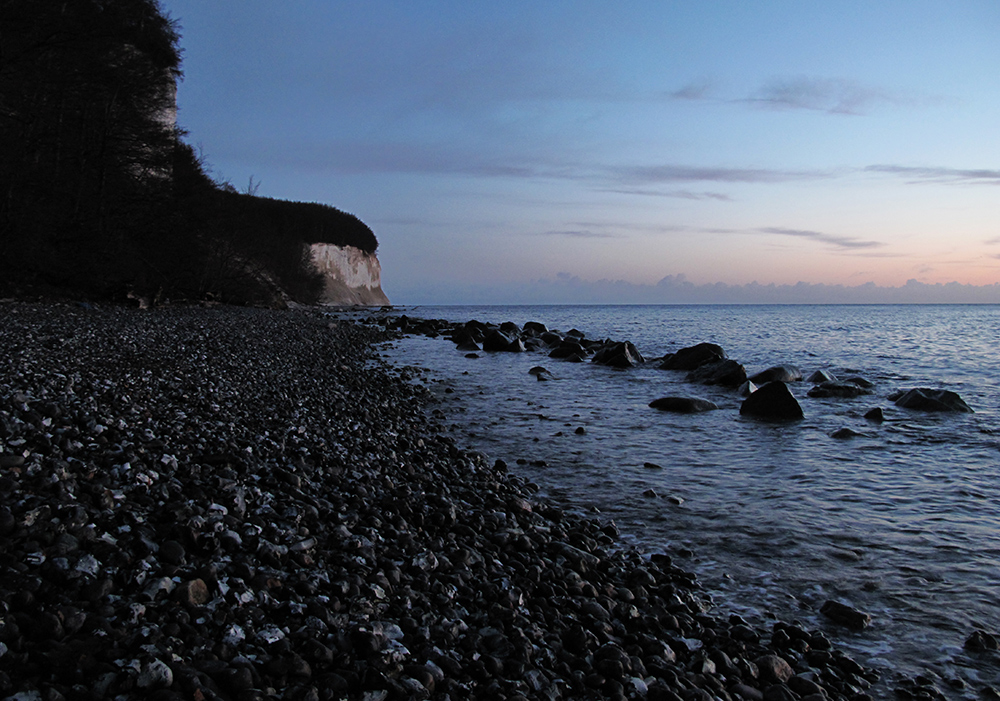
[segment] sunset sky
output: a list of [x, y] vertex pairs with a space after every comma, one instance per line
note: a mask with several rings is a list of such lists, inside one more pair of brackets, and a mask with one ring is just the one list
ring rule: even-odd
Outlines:
[[161, 5], [180, 25], [185, 77], [179, 88], [179, 121], [217, 176], [244, 190], [253, 178], [263, 196], [328, 203], [358, 216], [376, 231], [385, 290], [394, 303], [570, 302], [568, 289], [585, 301], [674, 301], [667, 288], [690, 281], [712, 301], [708, 284], [813, 285], [903, 287], [909, 281], [995, 286], [1000, 280], [1000, 3], [994, 0], [872, 1], [533, 2], [164, 0]]

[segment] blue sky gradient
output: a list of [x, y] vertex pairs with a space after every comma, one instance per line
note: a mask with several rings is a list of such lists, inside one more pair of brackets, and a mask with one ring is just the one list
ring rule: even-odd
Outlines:
[[[859, 286], [918, 301], [917, 289], [965, 290], [971, 301], [1000, 301], [1000, 4], [993, 0], [840, 2], [457, 2], [164, 0], [163, 6], [181, 25], [185, 78], [179, 90], [179, 120], [219, 177], [243, 190], [253, 176], [264, 196], [325, 202], [360, 216], [379, 236], [384, 288], [394, 303], [544, 302], [589, 301], [737, 301], [773, 284], [795, 302], [804, 284], [828, 301], [856, 301]], [[674, 281], [682, 278], [699, 292], [681, 300]]]

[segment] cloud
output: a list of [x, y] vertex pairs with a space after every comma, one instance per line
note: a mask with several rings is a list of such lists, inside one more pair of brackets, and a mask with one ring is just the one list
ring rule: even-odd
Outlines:
[[905, 97], [877, 87], [869, 86], [850, 80], [838, 78], [821, 78], [805, 76], [774, 77], [742, 101], [764, 108], [782, 110], [807, 110], [846, 115], [862, 115], [872, 108], [883, 105], [897, 106], [914, 102]]
[[1000, 237], [995, 237], [984, 242], [987, 245], [995, 245], [1000, 244]]
[[707, 99], [713, 86], [710, 81], [702, 81], [688, 84], [670, 94], [670, 97], [677, 100], [698, 100]]
[[613, 234], [582, 229], [584, 230], [553, 230], [542, 232], [541, 235], [548, 236], [561, 236], [575, 238], [584, 238], [599, 239], [620, 238]]
[[755, 230], [762, 233], [779, 235], [812, 240], [830, 245], [837, 248], [852, 250], [882, 247], [886, 244], [880, 242], [860, 240], [853, 237], [834, 235], [808, 230], [791, 229], [776, 227], [766, 227]]
[[748, 168], [704, 167], [669, 164], [656, 166], [633, 166], [609, 169], [609, 174], [626, 183], [645, 184], [709, 181], [714, 182], [750, 183], [771, 183], [828, 178], [832, 174], [824, 171], [803, 171]]
[[864, 172], [871, 172], [902, 176], [909, 179], [909, 183], [948, 183], [1000, 185], [1000, 170], [980, 169], [959, 169], [944, 167], [918, 167], [882, 164], [864, 167]]
[[624, 188], [612, 189], [610, 188], [603, 191], [614, 193], [623, 194], [694, 200], [706, 200], [725, 201], [729, 202], [734, 201], [732, 197], [724, 193], [712, 192], [707, 191], [703, 192], [695, 192], [686, 190], [664, 191], [636, 188], [628, 189]]

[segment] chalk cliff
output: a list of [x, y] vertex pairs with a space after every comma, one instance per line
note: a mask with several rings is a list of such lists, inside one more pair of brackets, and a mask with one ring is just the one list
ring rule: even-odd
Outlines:
[[318, 271], [324, 276], [325, 288], [319, 303], [327, 305], [386, 305], [390, 304], [380, 285], [380, 265], [376, 255], [352, 246], [342, 247], [324, 243], [315, 243], [310, 245], [312, 259]]

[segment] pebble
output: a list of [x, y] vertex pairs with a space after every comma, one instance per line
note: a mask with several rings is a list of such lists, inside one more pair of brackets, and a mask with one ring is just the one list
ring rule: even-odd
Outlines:
[[[774, 647], [773, 638], [724, 616], [714, 617], [695, 577], [661, 554], [637, 552], [619, 541], [616, 527], [597, 513], [580, 516], [539, 499], [531, 485], [500, 464], [458, 446], [430, 411], [436, 398], [407, 371], [383, 365], [374, 347], [407, 323], [397, 316], [333, 324], [325, 311], [179, 306], [149, 309], [0, 302], [0, 527], [6, 547], [0, 566], [0, 698], [404, 699], [713, 698], [758, 698], [793, 691], [792, 671], [808, 665], [808, 655]], [[833, 650], [817, 661], [815, 683], [830, 700], [843, 699], [865, 669]], [[444, 336], [448, 325], [421, 319], [425, 330]]]

